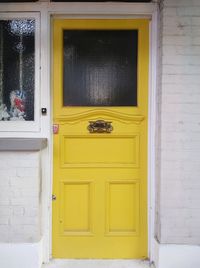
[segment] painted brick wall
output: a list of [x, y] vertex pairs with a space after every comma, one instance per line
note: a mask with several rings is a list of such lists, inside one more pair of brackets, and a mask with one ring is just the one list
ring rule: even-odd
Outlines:
[[40, 204], [39, 199], [40, 191], [40, 169], [39, 165], [40, 161], [38, 152], [0, 152], [0, 242], [36, 242], [40, 237]]
[[157, 49], [158, 53], [157, 68], [157, 84], [158, 86], [156, 103], [157, 105], [157, 111], [156, 120], [157, 118], [156, 127], [156, 158], [155, 156], [156, 162], [156, 178], [155, 183], [156, 193], [155, 212], [156, 210], [155, 217], [155, 235], [159, 241], [160, 239], [161, 226], [160, 221], [160, 192], [161, 182], [160, 178], [161, 168], [161, 152], [160, 148], [161, 144], [161, 114], [161, 98], [162, 78], [162, 30], [163, 26], [162, 19], [162, 12], [158, 12], [157, 26], [158, 28], [158, 36]]
[[161, 3], [162, 17], [161, 25], [163, 24], [161, 35], [162, 56], [161, 61], [162, 72], [161, 89], [161, 163], [160, 186], [160, 197], [159, 216], [160, 232], [156, 232], [161, 243], [200, 244], [200, 0], [165, 0]]

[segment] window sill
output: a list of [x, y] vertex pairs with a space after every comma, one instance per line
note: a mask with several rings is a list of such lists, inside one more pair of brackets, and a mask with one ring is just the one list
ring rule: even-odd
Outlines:
[[38, 151], [44, 149], [46, 146], [47, 148], [47, 139], [45, 138], [0, 138], [0, 151]]

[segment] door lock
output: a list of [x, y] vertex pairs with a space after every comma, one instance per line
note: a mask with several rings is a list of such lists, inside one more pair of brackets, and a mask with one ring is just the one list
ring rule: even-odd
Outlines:
[[56, 195], [52, 195], [52, 201], [55, 201], [56, 199]]

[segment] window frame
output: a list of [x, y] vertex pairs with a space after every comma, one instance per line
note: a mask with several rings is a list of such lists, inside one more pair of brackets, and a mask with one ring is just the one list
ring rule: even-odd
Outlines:
[[29, 12], [23, 13], [13, 12], [11, 13], [0, 13], [0, 20], [26, 19], [34, 19], [35, 21], [35, 59], [34, 90], [34, 120], [32, 121], [0, 121], [0, 132], [39, 132], [40, 130], [40, 76], [40, 16], [39, 12]]

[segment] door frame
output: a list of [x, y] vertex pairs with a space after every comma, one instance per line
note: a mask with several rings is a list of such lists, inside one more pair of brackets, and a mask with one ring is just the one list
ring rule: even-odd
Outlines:
[[[116, 9], [121, 7], [128, 8], [128, 5], [124, 4], [103, 4], [100, 9], [97, 15], [92, 12], [84, 12], [86, 11], [82, 6], [80, 9], [81, 14], [71, 14], [69, 10], [67, 14], [63, 12], [60, 15], [60, 12], [51, 12], [51, 18], [74, 19], [81, 19], [79, 18], [90, 19], [92, 18], [97, 19], [116, 19], [125, 18], [134, 19], [149, 18], [150, 20], [149, 49], [149, 82], [148, 111], [148, 142], [147, 155], [148, 159], [147, 163], [147, 170], [148, 202], [147, 206], [148, 214], [148, 256], [150, 261], [154, 260], [154, 229], [155, 207], [155, 151], [156, 143], [155, 139], [156, 129], [156, 109], [157, 111], [156, 102], [156, 78], [157, 68], [156, 70], [157, 62], [157, 9], [155, 8], [149, 13], [143, 10], [144, 13], [138, 9], [138, 13], [134, 7], [134, 13], [130, 12], [130, 10], [124, 10], [119, 14]], [[108, 5], [111, 10], [113, 6], [112, 14], [102, 14], [104, 9], [107, 9]], [[51, 57], [53, 54], [52, 47], [51, 48]], [[95, 5], [98, 9], [98, 4], [94, 4]], [[51, 211], [51, 220], [53, 215]], [[52, 45], [52, 39], [50, 44]], [[51, 249], [52, 243], [50, 247]], [[53, 151], [52, 156], [53, 158]]]
[[[50, 72], [51, 72], [52, 48], [52, 34], [51, 16], [60, 16], [63, 18], [137, 18], [150, 18], [150, 34], [149, 39], [150, 45], [149, 58], [149, 88], [148, 111], [148, 167], [147, 171], [148, 187], [148, 253], [150, 260], [154, 260], [155, 254], [154, 244], [155, 220], [155, 202], [157, 189], [155, 181], [156, 171], [156, 139], [158, 123], [157, 117], [158, 111], [157, 99], [158, 95], [157, 91], [157, 80], [158, 42], [158, 18], [159, 12], [157, 3], [92, 3], [76, 3], [60, 3], [44, 1], [33, 3], [0, 3], [2, 13], [12, 12], [18, 15], [27, 12], [36, 12], [40, 14], [40, 50], [41, 54], [40, 61], [41, 70], [40, 75], [40, 88], [42, 89], [40, 93], [40, 107], [46, 107], [48, 112], [46, 117], [40, 117], [41, 128], [36, 137], [46, 137], [48, 141], [48, 147], [41, 152], [41, 171], [42, 185], [41, 208], [41, 225], [42, 235], [41, 257], [44, 262], [49, 262], [51, 257], [52, 225], [52, 184], [53, 178], [52, 174], [53, 152], [53, 146], [52, 125], [53, 121], [52, 110], [52, 84]], [[31, 135], [23, 134], [28, 137]]]
[[[154, 239], [155, 207], [155, 169], [156, 141], [155, 137], [156, 135], [156, 116], [157, 114], [156, 97], [157, 78], [156, 80], [157, 70], [157, 15], [158, 15], [156, 6], [155, 5], [149, 9], [145, 10], [143, 9], [146, 5], [144, 4], [133, 4], [133, 8], [130, 12], [130, 4], [117, 3], [111, 4], [103, 4], [100, 6], [96, 3], [91, 5], [94, 9], [97, 8], [96, 12], [92, 10], [88, 11], [84, 3], [78, 7], [78, 14], [73, 14], [76, 8], [69, 4], [68, 7], [68, 11], [66, 12], [59, 10], [49, 12], [50, 17], [49, 19], [55, 18], [70, 19], [90, 18], [99, 19], [103, 18], [105, 19], [130, 18], [134, 19], [145, 18], [150, 18], [149, 51], [149, 82], [148, 109], [148, 146], [147, 151], [148, 162], [147, 168], [148, 204], [147, 208], [148, 212], [148, 256], [151, 262], [154, 260]], [[49, 246], [50, 244], [49, 252], [51, 257], [52, 247], [52, 230], [49, 236]], [[53, 37], [51, 35], [51, 59], [53, 56], [52, 39]], [[52, 221], [52, 210], [50, 216], [50, 221]], [[52, 35], [52, 21], [50, 31]], [[51, 93], [53, 90], [51, 84]], [[52, 160], [53, 158], [53, 149], [52, 151]], [[53, 100], [51, 98], [51, 105]], [[51, 139], [51, 146], [53, 142]], [[137, 9], [135, 9], [136, 5], [137, 5]], [[64, 4], [63, 7], [67, 5]], [[51, 118], [52, 122], [54, 120]], [[52, 179], [53, 182], [53, 176]]]

